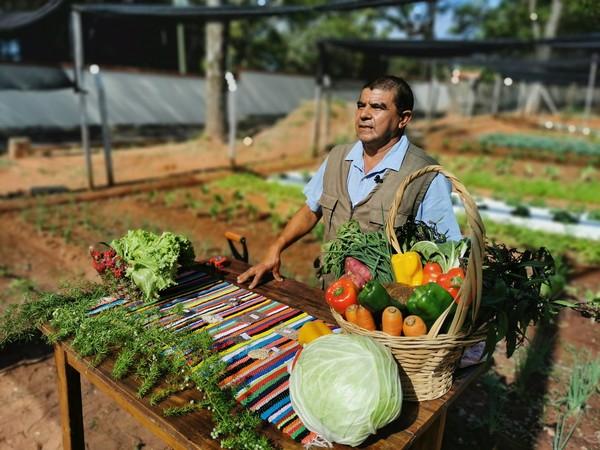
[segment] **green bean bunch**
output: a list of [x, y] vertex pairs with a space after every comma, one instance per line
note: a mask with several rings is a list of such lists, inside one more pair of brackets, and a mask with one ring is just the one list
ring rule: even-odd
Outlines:
[[363, 232], [357, 220], [353, 219], [340, 226], [336, 231], [336, 238], [323, 244], [323, 273], [333, 273], [337, 279], [343, 274], [345, 259], [350, 256], [355, 258], [367, 266], [371, 271], [372, 277], [381, 282], [391, 282], [395, 280], [391, 263], [392, 248], [386, 236], [384, 229], [376, 232]]

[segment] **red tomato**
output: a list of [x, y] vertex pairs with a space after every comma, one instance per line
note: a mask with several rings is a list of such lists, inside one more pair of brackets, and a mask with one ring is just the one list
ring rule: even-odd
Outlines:
[[437, 280], [438, 276], [442, 274], [442, 270], [440, 265], [435, 262], [427, 262], [423, 267], [423, 273], [422, 286], [430, 282], [434, 282]]
[[348, 279], [338, 279], [328, 287], [325, 294], [326, 300], [330, 307], [343, 316], [347, 307], [353, 304], [358, 304], [357, 288], [354, 282]]

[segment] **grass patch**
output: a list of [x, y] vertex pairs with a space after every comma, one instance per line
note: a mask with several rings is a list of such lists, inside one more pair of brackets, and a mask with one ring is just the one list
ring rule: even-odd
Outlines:
[[[525, 179], [508, 175], [500, 175], [487, 171], [476, 171], [464, 168], [455, 172], [463, 184], [471, 190], [478, 188], [493, 190], [496, 195], [507, 197], [517, 191], [521, 197], [528, 197], [551, 198], [558, 200], [564, 200], [581, 203], [598, 204], [598, 193], [600, 189], [600, 182], [594, 181], [583, 183], [573, 183], [565, 184], [544, 178], [540, 179], [531, 178]], [[451, 172], [456, 168], [450, 167]]]
[[4, 158], [0, 158], [0, 169], [9, 168], [15, 165], [15, 162], [11, 160]]
[[304, 186], [296, 186], [279, 184], [270, 182], [260, 177], [250, 174], [234, 174], [209, 183], [209, 187], [234, 189], [244, 194], [261, 194], [269, 198], [284, 199], [289, 201], [293, 201], [297, 200], [304, 203], [305, 198], [302, 192]]
[[[486, 235], [488, 241], [502, 242], [508, 246], [524, 249], [534, 250], [545, 246], [555, 258], [561, 255], [576, 258], [579, 263], [584, 265], [595, 266], [600, 265], [600, 246], [597, 241], [588, 239], [579, 238], [567, 235], [533, 230], [520, 226], [490, 221], [485, 221]], [[465, 215], [459, 215], [458, 218], [461, 229], [466, 230], [467, 226]]]

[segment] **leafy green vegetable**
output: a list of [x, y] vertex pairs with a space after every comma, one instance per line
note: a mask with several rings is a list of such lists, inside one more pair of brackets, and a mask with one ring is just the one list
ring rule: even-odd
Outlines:
[[129, 266], [126, 273], [133, 283], [141, 289], [144, 294], [144, 300], [152, 300], [157, 296], [159, 291], [176, 284], [174, 277], [179, 265], [183, 267], [188, 267], [194, 262], [195, 254], [191, 241], [186, 237], [167, 231], [163, 232], [160, 236], [145, 230], [129, 230], [126, 235], [121, 238], [113, 240], [110, 245]]
[[426, 262], [437, 262], [440, 266], [443, 273], [447, 273], [450, 269], [461, 266], [462, 262], [466, 263], [466, 261], [470, 247], [470, 242], [467, 237], [459, 241], [449, 241], [438, 243], [430, 241], [422, 241], [418, 242], [411, 247], [410, 251], [414, 251], [420, 253]]
[[416, 220], [413, 216], [409, 216], [406, 222], [401, 226], [396, 229], [396, 236], [402, 253], [408, 252], [410, 248], [418, 242], [425, 241], [429, 241], [437, 243], [445, 242], [447, 239], [443, 233], [439, 233], [436, 228], [434, 223], [429, 224], [425, 222]]
[[477, 320], [479, 324], [487, 322], [489, 326], [485, 352], [491, 355], [497, 342], [506, 339], [506, 356], [511, 357], [516, 348], [525, 342], [528, 327], [539, 323], [548, 323], [564, 305], [544, 296], [542, 287], [550, 283], [556, 269], [554, 259], [548, 250], [543, 247], [535, 251], [526, 250], [522, 251], [499, 244], [493, 243], [487, 245], [482, 268], [482, 281], [483, 285], [481, 306]]
[[336, 231], [337, 238], [323, 244], [323, 273], [333, 273], [337, 279], [344, 273], [344, 263], [346, 257], [351, 256], [364, 264], [370, 269], [372, 277], [382, 282], [391, 282], [395, 281], [391, 262], [392, 248], [383, 229], [377, 232], [362, 232], [358, 220], [352, 219], [339, 227]]
[[303, 349], [291, 373], [289, 385], [290, 397], [293, 408], [307, 428], [329, 442], [356, 446], [360, 444], [371, 434], [399, 417], [402, 404], [402, 391], [398, 366], [389, 349], [382, 344], [366, 336], [346, 334], [329, 334], [318, 338]]

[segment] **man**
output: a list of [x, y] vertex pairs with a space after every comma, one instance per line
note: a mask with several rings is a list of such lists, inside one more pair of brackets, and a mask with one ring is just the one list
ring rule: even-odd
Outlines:
[[[355, 129], [358, 140], [355, 144], [336, 146], [305, 188], [306, 202], [294, 215], [272, 245], [267, 250], [262, 260], [238, 277], [238, 283], [243, 283], [253, 276], [248, 288], [253, 289], [267, 272], [271, 272], [277, 281], [284, 280], [279, 272], [282, 252], [311, 231], [322, 217], [325, 227], [324, 242], [334, 239], [336, 229], [351, 218], [358, 219], [363, 231], [376, 231], [382, 228], [399, 186], [404, 178], [415, 171], [437, 162], [422, 150], [410, 143], [404, 133], [404, 129], [412, 117], [414, 98], [410, 87], [403, 79], [393, 76], [383, 76], [366, 85], [361, 91], [355, 116]], [[451, 183], [441, 174], [429, 173], [412, 181], [406, 189], [394, 223], [396, 228], [405, 223], [410, 215], [427, 223], [435, 223], [438, 231], [449, 239], [458, 240], [462, 237], [454, 214], [450, 195], [452, 188]]]

